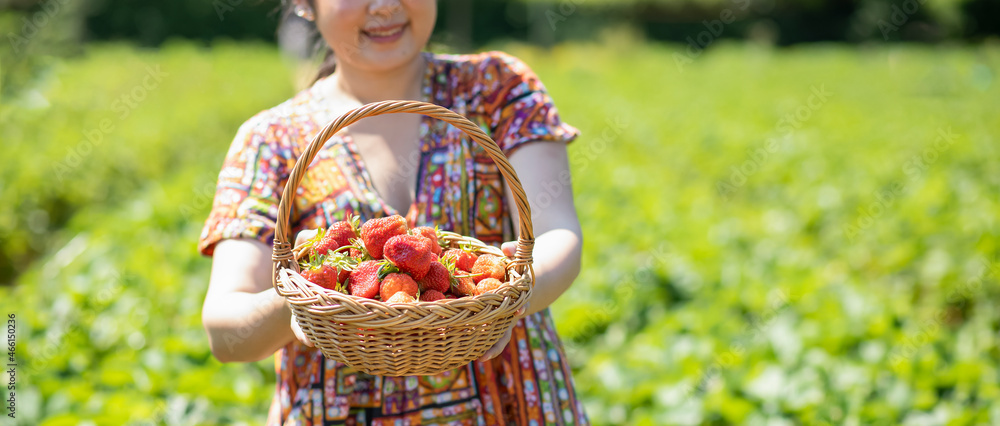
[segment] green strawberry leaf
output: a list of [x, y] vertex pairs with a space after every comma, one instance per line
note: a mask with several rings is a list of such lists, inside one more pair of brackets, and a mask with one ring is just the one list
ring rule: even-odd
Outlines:
[[399, 268], [395, 265], [387, 261], [382, 261], [378, 270], [377, 271], [377, 276], [380, 281], [384, 279], [388, 275], [393, 273], [397, 273], [401, 272]]

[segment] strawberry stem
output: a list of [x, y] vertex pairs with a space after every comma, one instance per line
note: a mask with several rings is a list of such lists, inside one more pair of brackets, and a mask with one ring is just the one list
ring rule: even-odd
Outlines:
[[479, 274], [460, 275], [456, 275], [453, 277], [458, 278], [464, 278], [468, 277], [473, 278], [484, 275], [486, 273], [477, 273]]
[[377, 269], [377, 273], [379, 280], [383, 279], [388, 275], [394, 273], [399, 273], [400, 269], [395, 265], [387, 261], [382, 261], [378, 270]]
[[352, 244], [349, 246], [345, 246], [345, 247], [357, 249], [361, 254], [358, 259], [358, 261], [369, 260], [374, 260], [370, 254], [364, 244], [363, 240], [360, 238], [355, 238], [348, 241]]

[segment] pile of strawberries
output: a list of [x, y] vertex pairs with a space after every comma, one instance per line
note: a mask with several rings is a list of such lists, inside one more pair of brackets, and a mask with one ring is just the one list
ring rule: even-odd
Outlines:
[[408, 228], [403, 216], [396, 215], [366, 221], [359, 229], [357, 217], [335, 223], [326, 230], [322, 230], [304, 246], [299, 259], [301, 274], [307, 280], [322, 287], [360, 297], [378, 299], [390, 303], [410, 303], [418, 301], [432, 301], [478, 295], [497, 289], [505, 280], [504, 258], [488, 254], [476, 255], [470, 247], [445, 250], [441, 245], [437, 231], [433, 228], [425, 227]]

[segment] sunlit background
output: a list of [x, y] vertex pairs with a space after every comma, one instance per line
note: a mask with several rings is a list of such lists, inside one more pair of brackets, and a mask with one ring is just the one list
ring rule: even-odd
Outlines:
[[[585, 231], [585, 268], [575, 285], [552, 309], [589, 416], [595, 424], [895, 424], [928, 425], [1000, 424], [1000, 75], [1000, 2], [993, 0], [568, 0], [561, 1], [443, 0], [431, 49], [440, 52], [506, 51], [520, 57], [540, 75], [565, 119], [584, 134], [569, 147], [577, 205]], [[17, 416], [3, 425], [262, 424], [274, 390], [273, 358], [254, 364], [221, 364], [212, 357], [199, 319], [211, 262], [195, 252], [225, 151], [243, 120], [292, 96], [315, 71], [311, 39], [302, 35], [302, 21], [283, 21], [274, 0], [0, 0], [0, 301], [4, 315], [16, 314]]]

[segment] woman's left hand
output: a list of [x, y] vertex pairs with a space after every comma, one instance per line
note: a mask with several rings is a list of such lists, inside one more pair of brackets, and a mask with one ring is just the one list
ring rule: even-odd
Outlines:
[[[512, 336], [512, 331], [522, 316], [524, 316], [527, 311], [530, 304], [530, 300], [516, 312], [514, 320], [498, 342], [494, 345], [481, 357], [477, 360], [483, 362], [492, 359], [499, 355], [506, 347]], [[513, 257], [516, 249], [516, 242], [507, 242], [502, 245], [502, 250], [507, 257]]]

